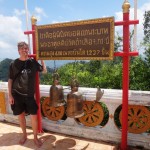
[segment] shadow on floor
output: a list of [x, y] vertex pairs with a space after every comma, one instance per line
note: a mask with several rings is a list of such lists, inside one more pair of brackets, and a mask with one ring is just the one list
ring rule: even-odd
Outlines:
[[[34, 144], [33, 139], [29, 138], [27, 140], [24, 145], [21, 145], [21, 147], [25, 147], [33, 149], [39, 149], [48, 150], [50, 149], [61, 150], [59, 149], [64, 150], [74, 150], [76, 149], [72, 148], [76, 146], [76, 141], [74, 139], [68, 138], [61, 139], [56, 141], [56, 137], [52, 135], [44, 135], [46, 136], [41, 136], [39, 139], [43, 142], [43, 146], [42, 144], [41, 148], [37, 148]], [[22, 134], [20, 133], [14, 132], [10, 132], [12, 133], [0, 133], [0, 147], [4, 146], [9, 147], [7, 146], [12, 146], [19, 145], [19, 141]], [[87, 148], [89, 144], [88, 144], [83, 148], [80, 150], [86, 150], [86, 148]], [[31, 132], [29, 132], [28, 135], [29, 136], [33, 135], [33, 133]]]

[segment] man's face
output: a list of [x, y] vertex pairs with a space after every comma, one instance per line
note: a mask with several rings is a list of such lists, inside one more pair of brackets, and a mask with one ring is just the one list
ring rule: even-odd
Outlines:
[[27, 56], [29, 52], [29, 50], [28, 46], [24, 45], [24, 46], [19, 47], [18, 51], [19, 51], [20, 56]]

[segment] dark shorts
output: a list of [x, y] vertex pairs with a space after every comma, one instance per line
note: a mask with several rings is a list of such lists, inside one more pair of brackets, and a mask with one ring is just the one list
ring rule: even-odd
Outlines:
[[14, 115], [19, 115], [23, 112], [27, 113], [28, 114], [34, 115], [37, 114], [38, 107], [34, 98], [35, 97], [25, 97], [15, 93], [16, 94], [13, 94], [14, 99], [14, 103], [15, 104], [11, 105], [11, 109], [12, 109]]

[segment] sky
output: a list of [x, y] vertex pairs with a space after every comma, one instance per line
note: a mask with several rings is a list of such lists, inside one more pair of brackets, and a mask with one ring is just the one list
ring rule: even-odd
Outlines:
[[[15, 59], [15, 58], [19, 57], [17, 49], [17, 42], [24, 41], [28, 42], [28, 36], [24, 35], [24, 31], [31, 30], [31, 17], [34, 16], [37, 18], [37, 25], [44, 25], [48, 24], [59, 23], [82, 20], [93, 19], [107, 17], [114, 17], [116, 21], [122, 21], [122, 6], [125, 0], [26, 0], [27, 4], [28, 14], [26, 17], [25, 4], [25, 0], [0, 0], [0, 59], [7, 58]], [[137, 19], [139, 20], [139, 24], [137, 26], [137, 48], [140, 54], [144, 53], [141, 47], [140, 49], [140, 42], [143, 38], [143, 15], [145, 11], [150, 10], [150, 0], [137, 0]], [[127, 0], [130, 4], [130, 20], [134, 20], [134, 0]], [[122, 33], [122, 28], [117, 26], [115, 28], [115, 33], [117, 32]], [[32, 39], [30, 35], [30, 42], [32, 45]], [[133, 29], [133, 26], [129, 29]]]

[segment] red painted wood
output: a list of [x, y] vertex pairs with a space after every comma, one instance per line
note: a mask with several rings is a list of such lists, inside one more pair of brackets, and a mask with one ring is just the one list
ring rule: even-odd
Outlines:
[[116, 27], [117, 26], [124, 25], [137, 24], [139, 23], [139, 20], [125, 20], [127, 21], [123, 20], [125, 21], [117, 21], [114, 23]]
[[[127, 139], [128, 123], [128, 97], [129, 81], [129, 56], [123, 56], [123, 71], [122, 69], [123, 75], [123, 92], [122, 99], [123, 97], [122, 106], [122, 119], [123, 117], [122, 122], [122, 138], [121, 149], [126, 149], [127, 147]], [[127, 54], [129, 53], [129, 24], [127, 24], [123, 26], [123, 52]], [[129, 17], [129, 13], [123, 13], [123, 18], [124, 22], [127, 21], [128, 23]]]
[[115, 22], [115, 26], [123, 25], [123, 52], [116, 52], [115, 51], [114, 56], [121, 56], [123, 60], [123, 66], [122, 70], [123, 74], [122, 79], [122, 87], [123, 91], [122, 98], [122, 131], [121, 146], [121, 150], [126, 150], [128, 149], [127, 145], [128, 127], [128, 103], [129, 79], [129, 70], [130, 60], [130, 56], [137, 56], [138, 54], [138, 52], [134, 51], [135, 52], [131, 52], [129, 48], [130, 43], [129, 35], [130, 37], [129, 30], [129, 25], [134, 24], [138, 24], [139, 22], [139, 20], [129, 20], [129, 13], [127, 12], [128, 13], [123, 13], [123, 21], [119, 21]]
[[[37, 114], [38, 120], [38, 132], [41, 133], [43, 132], [42, 127], [42, 121], [40, 103], [40, 96], [39, 81], [39, 74], [37, 71], [36, 76], [36, 85], [35, 83], [36, 89], [36, 93], [35, 94], [36, 98], [36, 102], [38, 106], [38, 110]], [[36, 56], [36, 45], [35, 32], [32, 32], [35, 34], [32, 34], [33, 49], [33, 55]], [[32, 31], [36, 30], [35, 29], [35, 25], [32, 25]]]
[[134, 52], [125, 53], [127, 52], [116, 52], [115, 51], [114, 56], [122, 56], [120, 57], [127, 56], [138, 56], [139, 53], [136, 51], [132, 51]]
[[24, 34], [32, 34], [36, 32], [33, 30], [31, 31], [25, 31]]

